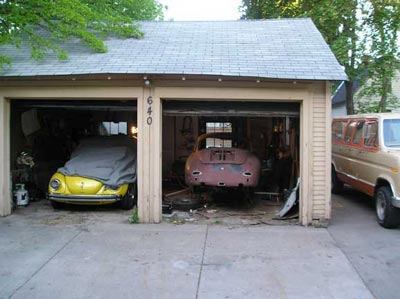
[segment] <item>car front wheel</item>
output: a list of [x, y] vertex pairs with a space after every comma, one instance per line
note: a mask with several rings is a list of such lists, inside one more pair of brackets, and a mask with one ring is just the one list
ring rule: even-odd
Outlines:
[[383, 186], [378, 189], [375, 196], [376, 210], [376, 214], [378, 223], [383, 227], [388, 228], [397, 228], [400, 224], [400, 209], [395, 207], [391, 204], [392, 192], [389, 186]]
[[137, 199], [137, 187], [136, 183], [129, 185], [127, 192], [121, 201], [120, 200], [120, 205], [121, 209], [127, 210], [132, 209]]

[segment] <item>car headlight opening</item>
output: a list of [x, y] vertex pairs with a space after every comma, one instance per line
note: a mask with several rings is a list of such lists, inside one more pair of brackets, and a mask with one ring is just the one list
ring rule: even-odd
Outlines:
[[117, 191], [120, 187], [121, 186], [117, 186], [105, 185], [104, 188], [104, 190], [110, 190]]
[[50, 185], [51, 188], [55, 190], [58, 190], [60, 188], [61, 184], [60, 180], [56, 179], [52, 179], [54, 180], [51, 180]]

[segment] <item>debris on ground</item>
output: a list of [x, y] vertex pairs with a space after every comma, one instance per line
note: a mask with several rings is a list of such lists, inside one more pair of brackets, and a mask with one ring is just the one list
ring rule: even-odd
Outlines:
[[255, 195], [251, 205], [248, 205], [242, 198], [238, 198], [236, 194], [220, 196], [219, 194], [196, 194], [192, 193], [187, 189], [173, 191], [167, 194], [168, 198], [164, 195], [163, 208], [164, 202], [168, 202], [172, 207], [172, 211], [170, 216], [163, 212], [163, 217], [165, 221], [177, 224], [189, 223], [236, 226], [265, 225], [294, 225], [298, 224], [298, 212], [294, 211], [281, 218], [277, 218], [276, 215], [280, 211], [282, 204], [273, 197], [267, 197], [263, 194]]

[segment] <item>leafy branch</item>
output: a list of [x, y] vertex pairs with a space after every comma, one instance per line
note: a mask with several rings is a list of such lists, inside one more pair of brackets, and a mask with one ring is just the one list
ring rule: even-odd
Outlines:
[[[62, 48], [62, 44], [72, 38], [77, 38], [82, 44], [96, 52], [103, 53], [107, 51], [103, 39], [111, 35], [123, 38], [140, 38], [144, 35], [136, 21], [141, 20], [154, 20], [163, 18], [163, 6], [156, 0], [34, 0], [0, 0], [0, 46], [9, 44], [18, 47], [22, 46], [22, 41], [27, 41], [30, 48], [32, 59], [42, 59], [51, 52], [56, 52], [59, 59], [67, 59], [68, 53]], [[0, 57], [0, 69], [11, 65], [11, 58], [3, 53]]]

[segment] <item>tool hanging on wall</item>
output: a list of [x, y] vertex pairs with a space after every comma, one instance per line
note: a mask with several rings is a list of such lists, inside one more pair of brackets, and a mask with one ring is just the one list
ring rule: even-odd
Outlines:
[[298, 153], [297, 136], [296, 128], [292, 127], [289, 134], [290, 136], [289, 140], [290, 142], [290, 148], [292, 160], [292, 167], [291, 180], [291, 184], [289, 185], [293, 186], [296, 180], [299, 176], [299, 160]]
[[272, 144], [277, 148], [279, 148], [285, 145], [285, 131], [284, 122], [281, 120], [283, 119], [277, 119], [276, 118], [275, 123], [273, 126], [273, 131]]
[[186, 116], [183, 118], [182, 127], [180, 131], [181, 135], [183, 136], [185, 141], [184, 142], [183, 147], [189, 150], [192, 150], [194, 145], [195, 139], [193, 136], [193, 128], [192, 123], [193, 121], [191, 116]]

